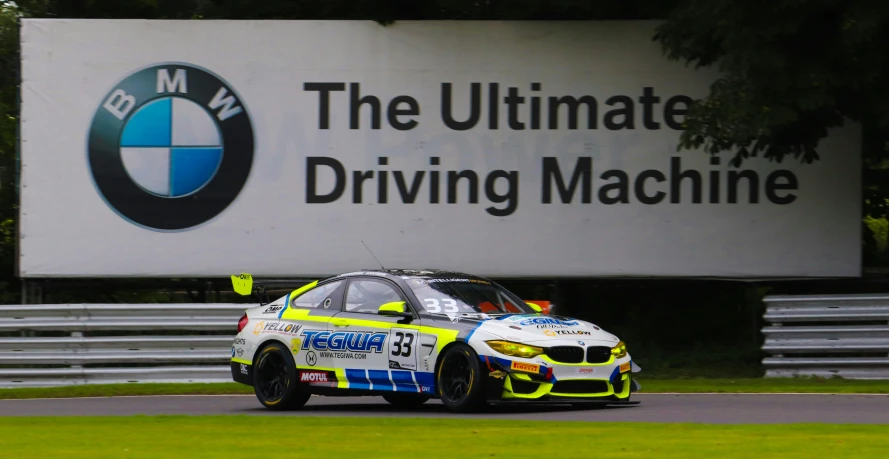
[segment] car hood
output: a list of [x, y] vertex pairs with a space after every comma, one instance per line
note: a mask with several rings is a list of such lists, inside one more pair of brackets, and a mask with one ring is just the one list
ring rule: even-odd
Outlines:
[[613, 345], [619, 342], [619, 338], [590, 322], [563, 316], [539, 314], [510, 314], [512, 315], [465, 318], [458, 318], [458, 322], [462, 321], [479, 322], [474, 332], [485, 332], [509, 341], [541, 345], [557, 344], [556, 341], [568, 341], [574, 343], [581, 340], [588, 345], [594, 342], [603, 345]]

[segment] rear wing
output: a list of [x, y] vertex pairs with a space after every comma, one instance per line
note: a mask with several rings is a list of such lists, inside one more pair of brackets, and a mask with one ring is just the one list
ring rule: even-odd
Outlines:
[[241, 273], [237, 275], [231, 275], [232, 286], [235, 292], [243, 296], [251, 296], [255, 295], [259, 300], [261, 306], [271, 302], [267, 291], [268, 287], [304, 287], [315, 282], [313, 279], [279, 279], [257, 280], [249, 273]]

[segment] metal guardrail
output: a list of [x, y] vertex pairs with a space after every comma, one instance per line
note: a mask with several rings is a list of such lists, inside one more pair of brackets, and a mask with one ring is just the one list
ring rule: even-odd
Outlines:
[[838, 376], [850, 379], [889, 379], [889, 295], [856, 295], [788, 296], [769, 296], [765, 298], [766, 308], [764, 319], [769, 325], [762, 329], [765, 339], [762, 350], [770, 355], [763, 359], [767, 377], [785, 377], [799, 375], [828, 377]]
[[[250, 304], [102, 304], [0, 305], [0, 387], [25, 387], [101, 383], [146, 382], [227, 382], [231, 380], [229, 363], [232, 341], [238, 319]], [[763, 349], [769, 356], [763, 359], [767, 377], [784, 377], [796, 375], [835, 376], [856, 379], [889, 379], [889, 295], [827, 295], [823, 296], [770, 296], [765, 298], [766, 305]]]
[[231, 382], [230, 366], [231, 346], [238, 319], [251, 304], [201, 304], [77, 304], [0, 306], [0, 387], [29, 387], [100, 383], [155, 382]]

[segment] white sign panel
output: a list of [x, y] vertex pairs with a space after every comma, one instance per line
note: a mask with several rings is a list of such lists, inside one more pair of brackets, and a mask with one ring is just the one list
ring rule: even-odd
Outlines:
[[479, 23], [401, 22], [387, 28], [373, 22], [265, 21], [24, 20], [22, 30], [22, 169], [20, 274], [25, 277], [140, 276], [224, 276], [245, 270], [257, 276], [319, 275], [376, 267], [362, 240], [387, 267], [453, 269], [495, 277], [656, 276], [855, 276], [860, 274], [860, 132], [856, 125], [835, 131], [821, 147], [822, 160], [812, 165], [751, 159], [738, 170], [701, 152], [677, 152], [676, 146], [689, 100], [705, 95], [715, 77], [666, 60], [651, 37], [656, 24], [648, 22]]

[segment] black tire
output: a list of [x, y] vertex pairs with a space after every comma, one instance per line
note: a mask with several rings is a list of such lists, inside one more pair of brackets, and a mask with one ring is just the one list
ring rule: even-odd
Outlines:
[[425, 395], [403, 394], [384, 394], [382, 396], [386, 401], [394, 406], [401, 408], [415, 408], [427, 402], [432, 397]]
[[456, 413], [464, 413], [480, 411], [486, 407], [485, 389], [486, 379], [482, 373], [481, 363], [477, 354], [470, 346], [459, 343], [447, 349], [441, 357], [436, 372], [436, 389], [442, 402], [449, 411]]
[[280, 343], [274, 342], [262, 348], [254, 360], [253, 377], [253, 385], [255, 394], [262, 405], [269, 409], [278, 411], [296, 409], [302, 407], [310, 398], [311, 394], [300, 391], [297, 381], [297, 373], [294, 360], [289, 350]]

